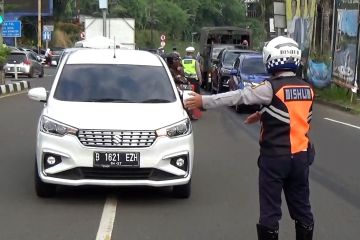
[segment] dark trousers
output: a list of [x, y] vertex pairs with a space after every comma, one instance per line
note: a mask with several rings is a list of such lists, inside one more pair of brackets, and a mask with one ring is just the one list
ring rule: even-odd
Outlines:
[[260, 210], [260, 218], [259, 223], [274, 230], [279, 228], [279, 221], [282, 215], [281, 208], [281, 194], [283, 189], [291, 218], [307, 225], [313, 225], [313, 216], [311, 209], [309, 198], [309, 183], [308, 179], [309, 175], [309, 166], [312, 161], [310, 161], [307, 152], [302, 152], [289, 156], [272, 157], [260, 155], [258, 162], [259, 170], [259, 188]]

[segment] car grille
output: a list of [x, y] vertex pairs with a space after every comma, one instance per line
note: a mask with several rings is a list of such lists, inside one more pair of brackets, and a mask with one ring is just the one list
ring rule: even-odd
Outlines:
[[86, 146], [95, 147], [133, 148], [139, 148], [148, 147], [152, 145], [156, 139], [156, 135], [155, 131], [112, 131], [90, 130], [79, 130], [78, 137], [81, 143]]
[[95, 168], [85, 167], [77, 167], [66, 171], [54, 174], [48, 174], [52, 177], [73, 180], [91, 179], [98, 180], [151, 180], [156, 181], [176, 179], [183, 178], [183, 176], [177, 176], [161, 170], [152, 168], [101, 168], [93, 167]]

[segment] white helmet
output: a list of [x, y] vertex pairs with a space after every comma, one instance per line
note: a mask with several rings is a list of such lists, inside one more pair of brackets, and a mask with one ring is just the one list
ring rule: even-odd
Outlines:
[[279, 36], [266, 43], [263, 49], [263, 61], [266, 66], [268, 73], [274, 73], [280, 71], [291, 71], [296, 72], [300, 64], [301, 56], [301, 51], [299, 48], [297, 43], [291, 38], [286, 37], [282, 36]]
[[187, 47], [185, 51], [191, 53], [195, 52], [195, 48], [191, 46], [189, 47]]

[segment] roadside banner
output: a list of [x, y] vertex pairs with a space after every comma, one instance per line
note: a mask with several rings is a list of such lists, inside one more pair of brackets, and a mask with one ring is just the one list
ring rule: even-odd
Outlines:
[[335, 47], [333, 63], [333, 74], [334, 78], [333, 81], [337, 84], [344, 87], [352, 89], [354, 88], [357, 62], [358, 32], [359, 16], [358, 3], [354, 4], [349, 4], [348, 1], [341, 1], [336, 12], [337, 14], [337, 21], [335, 25], [335, 31], [336, 35], [335, 40]]

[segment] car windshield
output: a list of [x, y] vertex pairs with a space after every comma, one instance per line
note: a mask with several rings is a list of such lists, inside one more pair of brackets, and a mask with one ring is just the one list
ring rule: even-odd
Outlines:
[[244, 59], [242, 66], [242, 73], [247, 74], [267, 74], [266, 68], [263, 62], [262, 58], [258, 57], [260, 58], [252, 58]]
[[223, 48], [213, 48], [212, 53], [212, 59], [216, 59], [218, 56], [220, 52]]
[[8, 57], [7, 59], [7, 63], [19, 63], [23, 62], [26, 58], [26, 54], [24, 53], [11, 53]]
[[66, 101], [91, 102], [116, 102], [139, 103], [163, 103], [174, 102], [176, 98], [171, 82], [164, 68], [159, 66], [120, 65], [90, 64], [69, 64], [64, 66], [63, 70], [61, 74], [54, 94], [54, 98], [59, 100]]
[[239, 52], [227, 52], [224, 57], [224, 62], [223, 60], [224, 65], [233, 65], [236, 59], [240, 54]]

